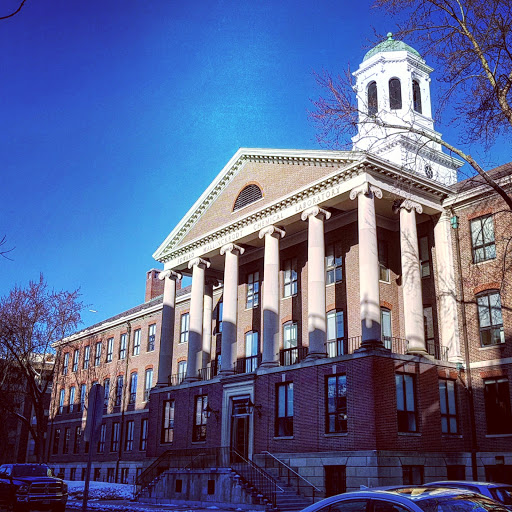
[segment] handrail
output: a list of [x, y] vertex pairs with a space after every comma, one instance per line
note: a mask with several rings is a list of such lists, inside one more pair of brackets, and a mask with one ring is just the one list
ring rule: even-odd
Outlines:
[[261, 453], [269, 455], [275, 460], [297, 476], [297, 477], [301, 479], [316, 490], [316, 491], [321, 492], [323, 492], [321, 490], [301, 475], [299, 474], [289, 466], [281, 460], [276, 457], [271, 453], [267, 451], [264, 451]]

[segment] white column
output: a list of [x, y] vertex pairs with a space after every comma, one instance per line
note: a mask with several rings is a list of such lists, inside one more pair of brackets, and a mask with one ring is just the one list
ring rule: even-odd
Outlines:
[[440, 346], [448, 348], [448, 360], [455, 363], [463, 361], [460, 348], [460, 336], [458, 319], [457, 298], [457, 287], [455, 279], [454, 262], [452, 246], [450, 217], [448, 212], [443, 212], [434, 228], [435, 247], [436, 259], [436, 277], [438, 308], [439, 314], [438, 323], [440, 327]]
[[422, 211], [421, 205], [410, 200], [404, 200], [400, 206], [400, 231], [401, 253], [402, 287], [403, 295], [405, 336], [408, 341], [408, 353], [421, 355], [427, 354], [424, 329], [424, 323], [421, 276], [416, 221], [416, 212], [421, 215]]
[[284, 231], [274, 226], [269, 226], [259, 231], [259, 237], [265, 239], [264, 260], [263, 297], [263, 341], [262, 366], [271, 367], [279, 365], [279, 304], [280, 300], [279, 291], [279, 269], [280, 265], [279, 258], [279, 239], [285, 236]]
[[244, 249], [234, 244], [227, 244], [221, 248], [220, 254], [225, 256], [224, 286], [223, 291], [223, 319], [221, 345], [221, 374], [232, 374], [234, 371], [234, 365], [236, 361], [237, 331], [237, 309], [239, 265], [239, 255], [244, 254]]
[[188, 263], [188, 269], [192, 268], [192, 280], [189, 319], [189, 335], [187, 365], [186, 382], [190, 382], [198, 380], [198, 371], [201, 367], [202, 363], [202, 338], [203, 316], [205, 277], [205, 271], [210, 265], [209, 261], [199, 258], [195, 258]]
[[360, 296], [361, 333], [362, 337], [361, 348], [382, 348], [380, 310], [379, 273], [378, 247], [374, 198], [382, 198], [382, 191], [377, 187], [367, 182], [362, 185], [353, 189], [350, 193], [350, 200], [358, 199], [358, 236]]
[[329, 219], [331, 214], [327, 211], [316, 206], [305, 210], [300, 217], [304, 221], [308, 220], [308, 320], [309, 348], [308, 359], [314, 359], [326, 356], [326, 329], [325, 262], [324, 221]]
[[213, 287], [217, 282], [206, 278], [205, 285], [203, 308], [202, 346], [202, 359], [201, 368], [206, 368], [211, 359], [212, 329], [213, 296]]
[[166, 270], [159, 273], [159, 279], [164, 281], [164, 289], [159, 351], [159, 359], [157, 381], [157, 387], [164, 387], [169, 385], [169, 377], [172, 373], [172, 366], [174, 339], [175, 305], [176, 293], [176, 282], [182, 278], [181, 274], [170, 270]]

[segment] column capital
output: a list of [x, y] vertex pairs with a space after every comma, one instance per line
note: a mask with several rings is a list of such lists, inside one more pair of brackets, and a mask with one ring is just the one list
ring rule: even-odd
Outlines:
[[409, 199], [404, 199], [401, 203], [393, 206], [395, 213], [399, 212], [402, 208], [408, 211], [412, 211], [414, 209], [418, 214], [422, 214], [423, 210], [422, 206], [418, 203]]
[[277, 238], [282, 238], [286, 235], [284, 230], [272, 225], [264, 228], [259, 231], [259, 238], [261, 239], [265, 237], [265, 235], [270, 234], [268, 235], [279, 237]]
[[363, 194], [367, 196], [374, 196], [378, 198], [378, 199], [382, 199], [382, 190], [378, 187], [374, 185], [367, 181], [351, 190], [350, 195], [350, 199], [353, 200], [360, 194]]
[[165, 270], [161, 272], [160, 272], [158, 276], [159, 281], [160, 280], [164, 280], [167, 278], [177, 281], [182, 279], [182, 274], [178, 272], [171, 270]]
[[220, 251], [220, 255], [224, 255], [227, 252], [238, 252], [240, 256], [241, 255], [245, 252], [245, 249], [233, 243], [229, 243], [221, 247]]
[[189, 270], [190, 269], [195, 266], [197, 266], [201, 267], [205, 269], [209, 268], [211, 264], [208, 260], [199, 257], [193, 259], [189, 261], [188, 266]]
[[331, 217], [331, 213], [328, 211], [317, 206], [313, 206], [313, 207], [307, 209], [302, 212], [301, 216], [301, 220], [304, 221], [308, 220], [310, 216], [317, 217], [317, 216], [321, 216], [324, 218], [321, 220], [327, 220]]

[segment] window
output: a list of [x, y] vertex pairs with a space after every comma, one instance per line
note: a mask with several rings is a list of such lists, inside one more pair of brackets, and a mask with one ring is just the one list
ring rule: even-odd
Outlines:
[[255, 184], [250, 184], [243, 188], [240, 192], [234, 204], [233, 211], [240, 209], [262, 198], [263, 197], [261, 189]]
[[379, 280], [385, 282], [390, 283], [390, 275], [388, 253], [388, 246], [387, 242], [383, 240], [378, 240], [378, 248], [379, 270]]
[[223, 325], [223, 302], [224, 301], [220, 300], [219, 301], [216, 308], [216, 329], [215, 333], [217, 334], [221, 334], [222, 333]]
[[140, 354], [141, 338], [141, 329], [136, 329], [134, 332], [134, 337], [133, 350], [132, 355], [135, 356]]
[[101, 473], [101, 468], [94, 468], [93, 475], [93, 481], [100, 481]]
[[135, 404], [136, 400], [137, 386], [137, 372], [133, 372], [130, 376], [130, 387], [129, 404]]
[[62, 375], [67, 375], [68, 371], [69, 361], [69, 354], [67, 351], [64, 355], [63, 362], [62, 371]]
[[111, 446], [110, 450], [111, 452], [115, 452], [119, 450], [119, 443], [120, 423], [115, 421], [112, 425], [111, 442]]
[[150, 324], [148, 328], [148, 334], [147, 351], [150, 352], [155, 350], [156, 330], [156, 324]]
[[296, 269], [297, 265], [297, 261], [294, 257], [294, 259], [289, 259], [284, 261], [283, 267], [284, 271], [284, 284], [283, 297], [289, 297], [297, 294], [297, 274]]
[[441, 424], [442, 433], [456, 434], [458, 432], [456, 398], [456, 390], [455, 381], [446, 379], [440, 379], [439, 382], [440, 404]]
[[342, 266], [342, 262], [341, 249], [340, 244], [331, 244], [326, 247], [326, 285], [342, 281], [343, 275]]
[[70, 480], [72, 481], [76, 480], [76, 469], [77, 468], [73, 467], [71, 468], [70, 469]]
[[421, 93], [419, 83], [417, 80], [413, 79], [412, 83], [413, 101], [413, 105], [414, 111], [415, 111], [421, 114], [422, 112], [422, 108]]
[[398, 432], [417, 432], [416, 410], [415, 389], [415, 380], [413, 375], [407, 374], [395, 374], [396, 384], [397, 413], [398, 423]]
[[167, 400], [163, 402], [162, 430], [161, 431], [161, 443], [172, 443], [174, 435], [174, 419], [175, 405], [174, 400]]
[[424, 330], [427, 347], [429, 349], [434, 346], [435, 340], [434, 335], [433, 314], [433, 310], [432, 306], [427, 306], [423, 308]]
[[125, 451], [131, 451], [133, 450], [134, 430], [134, 420], [128, 420], [126, 426], [126, 432], [125, 447]]
[[114, 405], [116, 406], [120, 406], [122, 402], [123, 387], [124, 383], [124, 379], [122, 375], [121, 375], [117, 377], [115, 395], [115, 400]]
[[393, 78], [389, 80], [389, 89], [390, 105], [390, 109], [394, 110], [401, 109], [402, 107], [401, 86], [399, 78]]
[[328, 376], [326, 382], [326, 433], [338, 433], [347, 432], [347, 398], [346, 375], [342, 374], [336, 375]]
[[207, 395], [200, 395], [196, 396], [195, 405], [195, 410], [193, 430], [193, 437], [192, 441], [197, 442], [206, 440], [207, 414], [208, 399]]
[[403, 485], [419, 485], [423, 484], [424, 480], [424, 470], [423, 466], [417, 465], [402, 465], [403, 481]]
[[75, 372], [77, 372], [78, 368], [79, 358], [79, 350], [77, 349], [75, 349], [73, 355], [72, 371]]
[[277, 393], [275, 435], [280, 437], [283, 436], [293, 436], [293, 382], [288, 382], [286, 383], [278, 384], [276, 389]]
[[100, 341], [101, 342], [97, 342], [95, 346], [95, 357], [94, 364], [95, 366], [99, 366], [101, 362], [102, 342]]
[[108, 407], [109, 403], [110, 393], [110, 379], [108, 378], [107, 377], [104, 381], [104, 407]]
[[112, 337], [107, 339], [107, 346], [106, 361], [107, 363], [112, 361], [113, 359], [113, 354], [114, 338]]
[[471, 220], [470, 224], [473, 260], [474, 264], [496, 258], [495, 238], [494, 229], [494, 223], [492, 214]]
[[187, 360], [183, 360], [178, 362], [178, 384], [179, 384], [185, 379], [187, 371]]
[[247, 373], [256, 370], [258, 363], [259, 342], [258, 337], [258, 331], [250, 331], [245, 334], [245, 372]]
[[297, 326], [297, 322], [286, 322], [283, 326], [283, 348], [288, 349], [297, 347], [298, 339]]
[[102, 423], [100, 428], [100, 432], [98, 442], [97, 449], [97, 453], [104, 453], [105, 448], [106, 432], [106, 424]]
[[189, 326], [190, 318], [189, 313], [185, 313], [181, 315], [180, 328], [180, 343], [183, 343], [188, 342], [189, 336]]
[[259, 272], [256, 272], [248, 274], [247, 279], [247, 288], [246, 305], [246, 309], [250, 309], [253, 308], [258, 307], [259, 303]]
[[429, 244], [428, 237], [424, 236], [419, 238], [419, 252], [421, 273], [421, 277], [428, 277], [431, 275], [430, 254]]
[[152, 388], [153, 374], [153, 368], [148, 368], [150, 369], [146, 369], [145, 373], [144, 394], [144, 401], [149, 401], [151, 388]]
[[58, 429], [55, 429], [53, 441], [52, 452], [54, 454], [58, 454], [59, 445], [60, 441], [60, 428], [56, 428]]
[[119, 353], [119, 359], [125, 359], [126, 357], [127, 343], [127, 334], [125, 333], [126, 334], [121, 334], [120, 338]]
[[369, 83], [367, 90], [367, 97], [368, 115], [371, 116], [375, 115], [378, 111], [378, 98], [377, 85], [375, 81]]
[[71, 429], [68, 427], [66, 427], [64, 431], [64, 439], [63, 450], [63, 454], [67, 454], [69, 450], [70, 440], [71, 433]]
[[70, 388], [69, 399], [69, 412], [72, 413], [74, 409], [75, 395], [75, 388], [74, 386]]
[[121, 483], [126, 484], [128, 483], [128, 480], [129, 468], [121, 468], [121, 472], [120, 477]]
[[344, 339], [344, 324], [343, 311], [338, 311], [334, 310], [327, 313], [327, 351], [328, 357], [334, 357], [345, 354]]
[[507, 378], [503, 377], [484, 380], [484, 393], [487, 429], [487, 434], [507, 434], [512, 432], [512, 418], [510, 402], [509, 382]]
[[58, 414], [63, 414], [64, 410], [65, 391], [65, 390], [63, 387], [60, 391], [59, 397], [59, 401]]
[[85, 405], [86, 399], [87, 388], [86, 384], [81, 384], [80, 391], [80, 399], [79, 410], [82, 411], [85, 409]]
[[141, 420], [141, 426], [140, 437], [139, 450], [141, 451], [145, 451], [147, 447], [148, 431], [148, 420], [149, 419], [145, 418]]
[[386, 308], [381, 308], [381, 335], [384, 346], [388, 349], [392, 349], [392, 340], [391, 317], [391, 311]]
[[502, 314], [501, 307], [501, 300], [499, 292], [495, 290], [489, 291], [477, 296], [477, 300], [481, 345], [486, 346], [504, 343], [504, 335]]
[[77, 426], [76, 428], [75, 426], [75, 436], [74, 441], [73, 452], [74, 454], [78, 454], [80, 450], [81, 434], [81, 426]]
[[83, 369], [87, 369], [89, 368], [90, 350], [90, 346], [85, 346], [84, 348], [84, 352]]

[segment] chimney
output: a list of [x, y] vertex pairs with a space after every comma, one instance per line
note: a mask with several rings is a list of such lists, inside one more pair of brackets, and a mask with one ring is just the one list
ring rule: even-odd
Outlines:
[[[146, 280], [145, 303], [161, 295], [163, 295], [164, 291], [164, 281], [159, 279], [158, 277], [161, 271], [157, 269], [152, 269], [147, 272]], [[176, 284], [176, 289], [181, 289], [181, 279]]]

